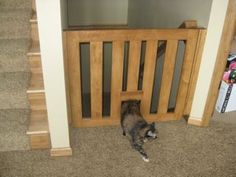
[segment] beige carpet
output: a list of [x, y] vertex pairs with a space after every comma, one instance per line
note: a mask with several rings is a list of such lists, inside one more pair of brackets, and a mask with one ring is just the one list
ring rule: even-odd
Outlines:
[[49, 151], [45, 150], [5, 152], [0, 154], [0, 171], [1, 177], [88, 177], [185, 177], [236, 177], [236, 112], [228, 114], [215, 115], [209, 128], [202, 128], [186, 125], [186, 121], [159, 123], [159, 139], [145, 145], [145, 148], [150, 157], [150, 163], [144, 162], [136, 152], [132, 150], [126, 138], [122, 136], [121, 129], [118, 127], [71, 129], [71, 139], [73, 150], [73, 157], [51, 158], [49, 155]]
[[31, 16], [31, 4], [32, 0], [0, 0], [0, 152], [6, 151], [25, 150], [29, 149], [29, 140], [26, 134], [28, 126], [29, 107], [26, 92], [30, 78], [30, 71], [26, 55], [30, 44], [30, 25], [29, 21]]

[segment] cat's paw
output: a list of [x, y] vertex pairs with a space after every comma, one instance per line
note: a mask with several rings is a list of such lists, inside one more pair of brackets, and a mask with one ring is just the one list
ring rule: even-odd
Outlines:
[[145, 162], [149, 162], [149, 158], [145, 157], [142, 157], [142, 158]]
[[146, 138], [144, 139], [143, 140], [144, 143], [148, 142], [148, 139]]

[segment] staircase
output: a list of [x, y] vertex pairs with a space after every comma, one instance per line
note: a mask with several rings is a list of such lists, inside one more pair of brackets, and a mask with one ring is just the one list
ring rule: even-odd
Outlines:
[[0, 0], [0, 152], [5, 151], [26, 150], [40, 148], [49, 148], [49, 134], [47, 122], [47, 116], [44, 92], [42, 71], [37, 28], [37, 21], [35, 7], [35, 3], [30, 0]]

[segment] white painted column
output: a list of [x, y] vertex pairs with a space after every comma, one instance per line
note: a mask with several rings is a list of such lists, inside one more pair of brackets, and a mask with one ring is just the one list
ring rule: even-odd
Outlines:
[[43, 72], [45, 92], [46, 94], [46, 100], [48, 115], [49, 128], [52, 148], [51, 152], [55, 153], [55, 149], [57, 151], [63, 150], [61, 152], [70, 151], [69, 135], [68, 126], [67, 112], [66, 97], [65, 84], [64, 69], [63, 54], [62, 35], [61, 0], [36, 0], [37, 15], [38, 21], [39, 36], [40, 40], [41, 56]]
[[197, 82], [196, 89], [194, 96], [192, 108], [190, 115], [190, 119], [195, 120], [200, 122], [203, 117], [203, 115], [207, 99], [212, 77], [214, 77], [213, 74], [215, 64], [217, 56], [217, 54], [220, 42], [224, 24], [224, 20], [226, 15], [228, 3], [228, 0], [213, 0], [212, 3], [211, 11], [208, 25], [206, 39], [202, 57], [202, 61], [200, 67], [199, 74]]

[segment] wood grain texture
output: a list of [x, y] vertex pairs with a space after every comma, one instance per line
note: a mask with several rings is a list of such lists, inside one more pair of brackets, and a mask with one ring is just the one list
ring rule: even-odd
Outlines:
[[103, 70], [102, 51], [102, 42], [91, 42], [90, 45], [90, 73], [91, 79], [90, 77], [91, 93], [91, 115], [92, 119], [97, 119], [101, 117], [102, 117], [102, 81], [103, 77], [102, 76]]
[[168, 108], [169, 100], [171, 89], [172, 84], [173, 76], [175, 65], [177, 50], [178, 45], [178, 41], [176, 40], [168, 40], [167, 43], [167, 47], [165, 55], [163, 71], [161, 85], [160, 95], [158, 107], [158, 113], [167, 113]]
[[66, 32], [67, 55], [68, 70], [69, 84], [69, 91], [71, 111], [72, 124], [75, 126], [78, 126], [79, 121], [82, 117], [82, 112], [81, 93], [81, 89], [82, 91], [81, 84], [81, 75], [80, 56], [80, 49], [79, 42], [78, 38], [74, 35]]
[[146, 40], [186, 40], [188, 37], [188, 31], [195, 31], [198, 29], [116, 29], [112, 30], [89, 30], [71, 31], [67, 31], [67, 33], [74, 35], [79, 38], [81, 42], [102, 41], [130, 41], [135, 40], [139, 41]]
[[119, 119], [120, 115], [121, 104], [121, 100], [120, 95], [122, 91], [123, 72], [124, 56], [124, 41], [114, 41], [112, 47], [112, 67], [111, 86], [111, 117]]
[[[98, 119], [81, 119], [78, 125], [78, 127], [96, 127], [113, 126], [117, 125], [116, 126], [120, 125], [120, 115], [117, 117], [105, 117]], [[151, 123], [152, 122], [165, 121], [169, 121], [176, 120], [176, 118], [174, 113], [169, 113], [165, 114], [152, 114], [144, 115], [145, 119], [146, 120]]]
[[203, 115], [203, 126], [208, 126], [208, 125], [213, 113], [217, 99], [219, 90], [218, 89], [223, 73], [224, 72], [227, 60], [226, 60], [230, 51], [230, 49], [233, 39], [234, 34], [235, 36], [235, 32], [236, 6], [236, 0], [229, 0], [229, 2], [227, 12], [225, 19], [223, 30], [217, 56], [215, 68], [213, 74], [214, 77], [211, 81], [211, 83], [206, 103]]
[[181, 71], [180, 82], [177, 96], [176, 103], [175, 113], [177, 119], [181, 119], [184, 111], [186, 99], [188, 88], [190, 81], [191, 72], [193, 64], [193, 60], [196, 48], [197, 42], [198, 31], [193, 32], [189, 31], [189, 37], [186, 43], [184, 58], [182, 67]]
[[128, 76], [127, 85], [127, 91], [133, 91], [137, 90], [138, 86], [139, 74], [140, 61], [141, 49], [141, 41], [130, 41], [129, 52]]
[[156, 40], [150, 40], [152, 41], [147, 41], [146, 47], [145, 60], [144, 68], [143, 85], [143, 97], [141, 103], [141, 110], [143, 114], [149, 114], [150, 110], [152, 93], [154, 80], [155, 67], [156, 63], [157, 48], [157, 44], [158, 44]]
[[193, 99], [196, 86], [198, 75], [201, 62], [202, 55], [205, 41], [206, 33], [207, 32], [206, 29], [200, 29], [199, 31], [197, 44], [195, 53], [194, 58], [193, 69], [192, 67], [190, 82], [188, 91], [187, 96], [186, 102], [185, 104], [184, 115], [189, 115], [191, 110], [192, 106]]
[[50, 148], [51, 144], [50, 143], [50, 137], [49, 133], [44, 133], [40, 134], [35, 134], [29, 135], [30, 141], [30, 145], [31, 149], [46, 149]]
[[134, 99], [138, 100], [142, 100], [143, 95], [143, 91], [127, 91], [125, 92], [121, 92], [121, 101], [129, 100], [133, 99], [134, 101]]
[[50, 154], [52, 157], [67, 156], [72, 156], [72, 149], [69, 147], [65, 148], [53, 148], [50, 150]]

